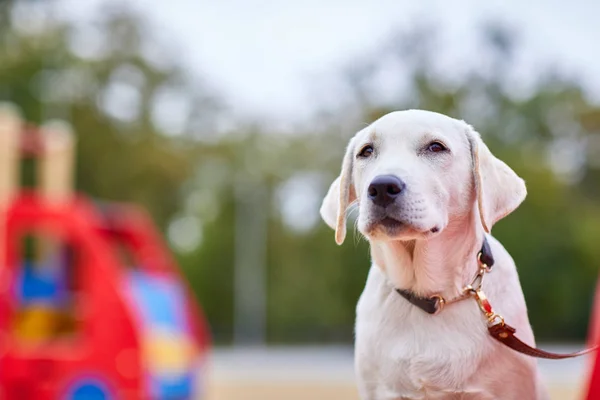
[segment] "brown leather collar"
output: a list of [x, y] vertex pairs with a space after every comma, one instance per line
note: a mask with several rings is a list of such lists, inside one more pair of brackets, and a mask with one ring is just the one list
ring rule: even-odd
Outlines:
[[477, 274], [471, 283], [465, 287], [462, 294], [455, 298], [448, 300], [444, 299], [441, 295], [436, 295], [429, 297], [421, 297], [408, 290], [396, 289], [399, 294], [412, 304], [429, 314], [437, 314], [443, 309], [444, 305], [450, 304], [465, 299], [473, 297], [477, 302], [488, 323], [488, 331], [490, 335], [499, 342], [516, 351], [529, 356], [550, 359], [560, 359], [576, 357], [597, 350], [598, 346], [578, 352], [564, 354], [552, 353], [530, 346], [523, 342], [515, 336], [516, 330], [505, 322], [503, 317], [493, 311], [492, 307], [482, 289], [482, 283], [484, 274], [491, 271], [494, 261], [487, 238], [484, 238], [483, 244], [481, 249], [477, 256], [479, 268]]

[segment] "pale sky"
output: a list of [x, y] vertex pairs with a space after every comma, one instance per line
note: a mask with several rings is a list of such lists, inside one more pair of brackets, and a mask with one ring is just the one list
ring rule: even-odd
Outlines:
[[[501, 20], [521, 31], [526, 51], [519, 59], [518, 68], [525, 79], [535, 75], [541, 65], [557, 61], [563, 68], [584, 81], [596, 99], [600, 99], [600, 1], [584, 0], [566, 2], [535, 0], [479, 1], [473, 0], [434, 1], [380, 0], [365, 1], [351, 0], [254, 1], [248, 0], [127, 0], [149, 18], [156, 35], [173, 46], [175, 55], [192, 73], [202, 77], [225, 96], [236, 112], [280, 119], [299, 119], [309, 114], [320, 101], [335, 101], [335, 93], [319, 93], [325, 82], [328, 89], [335, 86], [329, 84], [338, 79], [341, 68], [380, 46], [390, 33], [422, 21], [436, 22], [447, 34], [444, 41], [445, 51], [458, 63], [473, 57], [473, 30], [486, 21]], [[70, 17], [82, 21], [93, 17], [95, 7], [110, 0], [59, 0]]]

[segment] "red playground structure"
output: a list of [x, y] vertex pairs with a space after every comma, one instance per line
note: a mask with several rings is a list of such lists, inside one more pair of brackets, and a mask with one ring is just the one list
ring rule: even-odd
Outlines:
[[[4, 106], [0, 111], [0, 280], [0, 399], [138, 400], [143, 399], [201, 399], [206, 358], [210, 346], [207, 323], [149, 217], [140, 209], [131, 205], [99, 205], [71, 192], [73, 153], [73, 136], [64, 125], [52, 124], [37, 128], [26, 128], [13, 109]], [[37, 163], [38, 188], [29, 192], [20, 190], [19, 175], [21, 154], [35, 158]]]

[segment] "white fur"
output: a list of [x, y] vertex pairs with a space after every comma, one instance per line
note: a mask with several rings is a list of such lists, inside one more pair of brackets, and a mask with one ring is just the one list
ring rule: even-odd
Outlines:
[[[517, 208], [526, 195], [524, 182], [505, 164], [492, 155], [477, 133], [467, 124], [440, 114], [417, 110], [389, 113], [358, 133], [349, 144], [340, 176], [332, 185], [321, 207], [321, 216], [336, 232], [336, 240], [340, 245], [344, 239], [346, 210], [351, 203], [358, 201], [359, 214], [357, 228], [371, 243], [372, 265], [366, 285], [357, 305], [355, 363], [361, 397], [366, 400], [431, 399], [546, 399], [547, 394], [538, 377], [536, 360], [518, 353], [498, 343], [488, 335], [486, 321], [474, 300], [470, 299], [446, 306], [439, 315], [429, 315], [397, 294], [395, 288], [408, 289], [424, 297], [439, 293], [447, 299], [456, 297], [477, 272], [476, 255], [486, 234], [494, 223]], [[534, 346], [534, 338], [528, 319], [526, 306], [513, 260], [500, 243], [487, 235], [496, 262], [491, 273], [484, 277], [483, 289], [495, 310], [517, 329], [517, 337]], [[406, 188], [393, 204], [383, 209], [374, 205], [367, 195], [369, 183], [378, 175], [394, 175], [406, 182]], [[441, 142], [450, 150], [437, 153], [428, 150], [428, 145], [435, 141]], [[368, 157], [356, 157], [361, 149], [370, 143], [374, 153]], [[382, 218], [393, 218], [398, 224], [382, 225]]]

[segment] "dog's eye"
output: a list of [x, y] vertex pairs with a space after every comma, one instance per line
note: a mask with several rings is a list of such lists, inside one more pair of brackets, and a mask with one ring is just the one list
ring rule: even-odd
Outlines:
[[362, 158], [367, 158], [371, 156], [373, 154], [374, 150], [372, 145], [368, 145], [364, 147], [361, 150], [357, 155], [357, 157]]
[[444, 151], [448, 149], [441, 143], [436, 141], [435, 141], [428, 145], [427, 150], [434, 153], [442, 152]]

